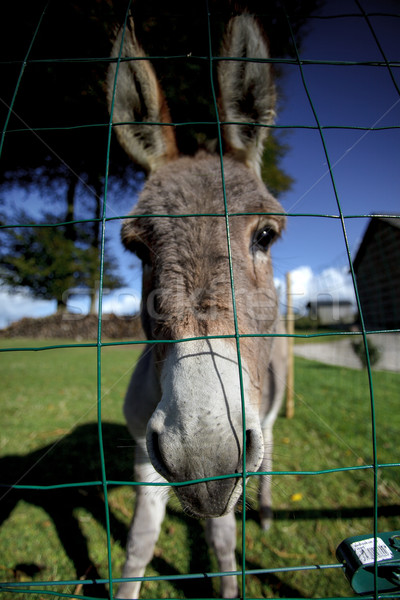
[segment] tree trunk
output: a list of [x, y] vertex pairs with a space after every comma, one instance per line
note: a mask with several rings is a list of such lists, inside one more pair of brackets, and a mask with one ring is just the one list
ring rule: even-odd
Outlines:
[[98, 285], [98, 281], [97, 284], [95, 284], [91, 290], [91, 295], [90, 310], [90, 314], [97, 314], [98, 304], [98, 292], [99, 288]]
[[[99, 175], [94, 181], [95, 197], [95, 220], [93, 223], [93, 235], [91, 243], [92, 247], [96, 250], [98, 257], [101, 243], [100, 234], [100, 223], [103, 194], [103, 184], [102, 179]], [[91, 283], [91, 297], [90, 314], [97, 314], [98, 304], [98, 294], [99, 288], [100, 272], [98, 271], [95, 275], [94, 279]], [[99, 262], [99, 268], [100, 266], [100, 260]]]
[[57, 313], [60, 314], [67, 312], [67, 306], [63, 299], [57, 299]]
[[76, 176], [72, 175], [70, 179], [67, 182], [67, 195], [66, 193], [67, 208], [65, 216], [65, 221], [68, 223], [65, 228], [65, 235], [68, 240], [76, 241], [76, 235], [75, 224], [70, 221], [74, 221], [75, 211], [75, 197], [76, 189], [78, 181]]

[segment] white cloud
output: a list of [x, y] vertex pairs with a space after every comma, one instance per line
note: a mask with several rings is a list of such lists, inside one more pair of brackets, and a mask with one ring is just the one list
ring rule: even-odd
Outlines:
[[[28, 293], [20, 292], [12, 292], [4, 289], [0, 291], [0, 328], [5, 328], [13, 322], [26, 317], [38, 318], [47, 316], [53, 314], [56, 310], [56, 302], [52, 301], [42, 300], [31, 297]], [[103, 296], [103, 301], [102, 305], [103, 313], [113, 313], [120, 316], [127, 315], [131, 315], [137, 312], [140, 306], [140, 292], [129, 288], [124, 288], [112, 292], [105, 290]], [[75, 314], [87, 314], [90, 307], [90, 298], [81, 294], [79, 295], [70, 295], [68, 299], [68, 309]]]
[[131, 315], [139, 311], [141, 297], [138, 291], [128, 288], [123, 288], [110, 293], [103, 295], [103, 312], [108, 313], [113, 313], [120, 316], [127, 315]]
[[4, 290], [0, 290], [0, 328], [6, 327], [14, 321], [18, 320], [24, 317], [42, 317], [47, 316], [55, 312], [56, 308], [56, 302], [54, 301], [42, 300], [34, 299], [26, 293], [20, 292], [11, 292]]
[[[309, 266], [301, 266], [291, 272], [292, 301], [294, 310], [302, 314], [306, 312], [306, 304], [310, 301], [315, 301], [319, 299], [348, 300], [355, 304], [355, 295], [351, 276], [347, 267], [328, 267], [316, 275]], [[280, 296], [283, 312], [285, 312], [286, 298], [286, 281], [278, 278], [275, 282], [280, 292]]]

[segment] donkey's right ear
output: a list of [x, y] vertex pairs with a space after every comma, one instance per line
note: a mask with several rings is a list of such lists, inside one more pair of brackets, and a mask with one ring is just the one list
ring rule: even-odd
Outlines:
[[147, 171], [153, 171], [163, 164], [177, 157], [178, 153], [174, 131], [172, 126], [160, 126], [153, 123], [170, 123], [171, 119], [165, 98], [157, 80], [154, 70], [149, 61], [145, 59], [145, 55], [135, 36], [133, 18], [129, 18], [125, 31], [121, 28], [117, 35], [111, 53], [111, 57], [116, 59], [120, 56], [120, 61], [110, 63], [107, 75], [107, 95], [108, 107], [115, 125], [114, 129], [120, 144], [133, 161], [138, 163]]

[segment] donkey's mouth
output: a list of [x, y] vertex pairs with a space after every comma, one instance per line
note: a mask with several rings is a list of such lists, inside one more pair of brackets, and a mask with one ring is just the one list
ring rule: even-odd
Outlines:
[[176, 486], [174, 490], [180, 502], [185, 513], [195, 518], [215, 518], [223, 516], [228, 513], [233, 509], [241, 494], [242, 488], [242, 483], [240, 478], [228, 478], [220, 480], [201, 482], [184, 486]]

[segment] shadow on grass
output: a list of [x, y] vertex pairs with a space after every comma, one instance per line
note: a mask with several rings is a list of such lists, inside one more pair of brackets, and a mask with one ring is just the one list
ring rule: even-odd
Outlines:
[[[346, 507], [330, 509], [298, 509], [280, 510], [278, 509], [273, 511], [273, 521], [279, 521], [310, 520], [315, 521], [319, 519], [350, 519], [373, 518], [374, 510], [373, 505], [361, 507]], [[400, 504], [392, 504], [378, 507], [378, 517], [391, 517], [400, 516]], [[258, 512], [253, 510], [246, 511], [246, 520], [251, 519], [259, 523]]]
[[[53, 522], [65, 552], [74, 565], [77, 579], [102, 579], [89, 553], [88, 542], [75, 515], [78, 508], [84, 508], [105, 530], [105, 502], [101, 485], [84, 485], [91, 482], [101, 481], [101, 467], [97, 423], [79, 426], [57, 441], [25, 455], [9, 455], [0, 459], [0, 528], [20, 501], [42, 508]], [[124, 425], [103, 422], [102, 430], [107, 479], [114, 481], [133, 481], [133, 441]], [[182, 514], [177, 516], [182, 520], [186, 521], [191, 528], [190, 549], [192, 571], [208, 572], [211, 568], [205, 549], [203, 528], [199, 523]], [[204, 592], [205, 597], [213, 595], [210, 581], [195, 582], [183, 581], [174, 582], [174, 586], [179, 589], [188, 597]], [[125, 548], [127, 535], [127, 526], [109, 509], [111, 538]], [[16, 579], [22, 574], [31, 577], [42, 572], [42, 567], [31, 562], [32, 556], [26, 556], [26, 562], [15, 565], [13, 569]], [[107, 599], [108, 593], [104, 584], [83, 585], [80, 593]], [[155, 557], [152, 564], [161, 575], [180, 574], [163, 558]], [[56, 489], [17, 489], [8, 487], [12, 485], [35, 486], [50, 486], [71, 483], [82, 483], [76, 487]]]
[[[1, 484], [45, 486], [73, 483], [83, 483], [77, 487], [47, 490], [39, 489], [12, 489], [2, 486], [0, 490], [0, 526], [21, 500], [28, 503], [42, 508], [53, 522], [64, 550], [74, 565], [77, 579], [82, 578], [98, 579], [100, 576], [89, 555], [88, 544], [74, 513], [77, 508], [85, 508], [103, 527], [105, 522], [105, 511], [104, 498], [101, 486], [84, 486], [85, 482], [101, 481], [101, 469], [97, 425], [93, 423], [80, 426], [54, 443], [25, 455], [9, 455], [0, 459]], [[103, 436], [105, 456], [112, 461], [106, 468], [108, 477], [130, 480], [132, 471], [131, 454], [121, 452], [117, 446], [130, 438], [124, 426], [103, 422]], [[110, 510], [110, 527], [113, 538], [123, 542], [126, 537], [126, 528]], [[108, 597], [105, 587], [101, 585], [83, 586], [83, 591], [90, 589], [90, 595], [101, 597]], [[30, 574], [20, 565], [16, 565], [14, 571]]]

